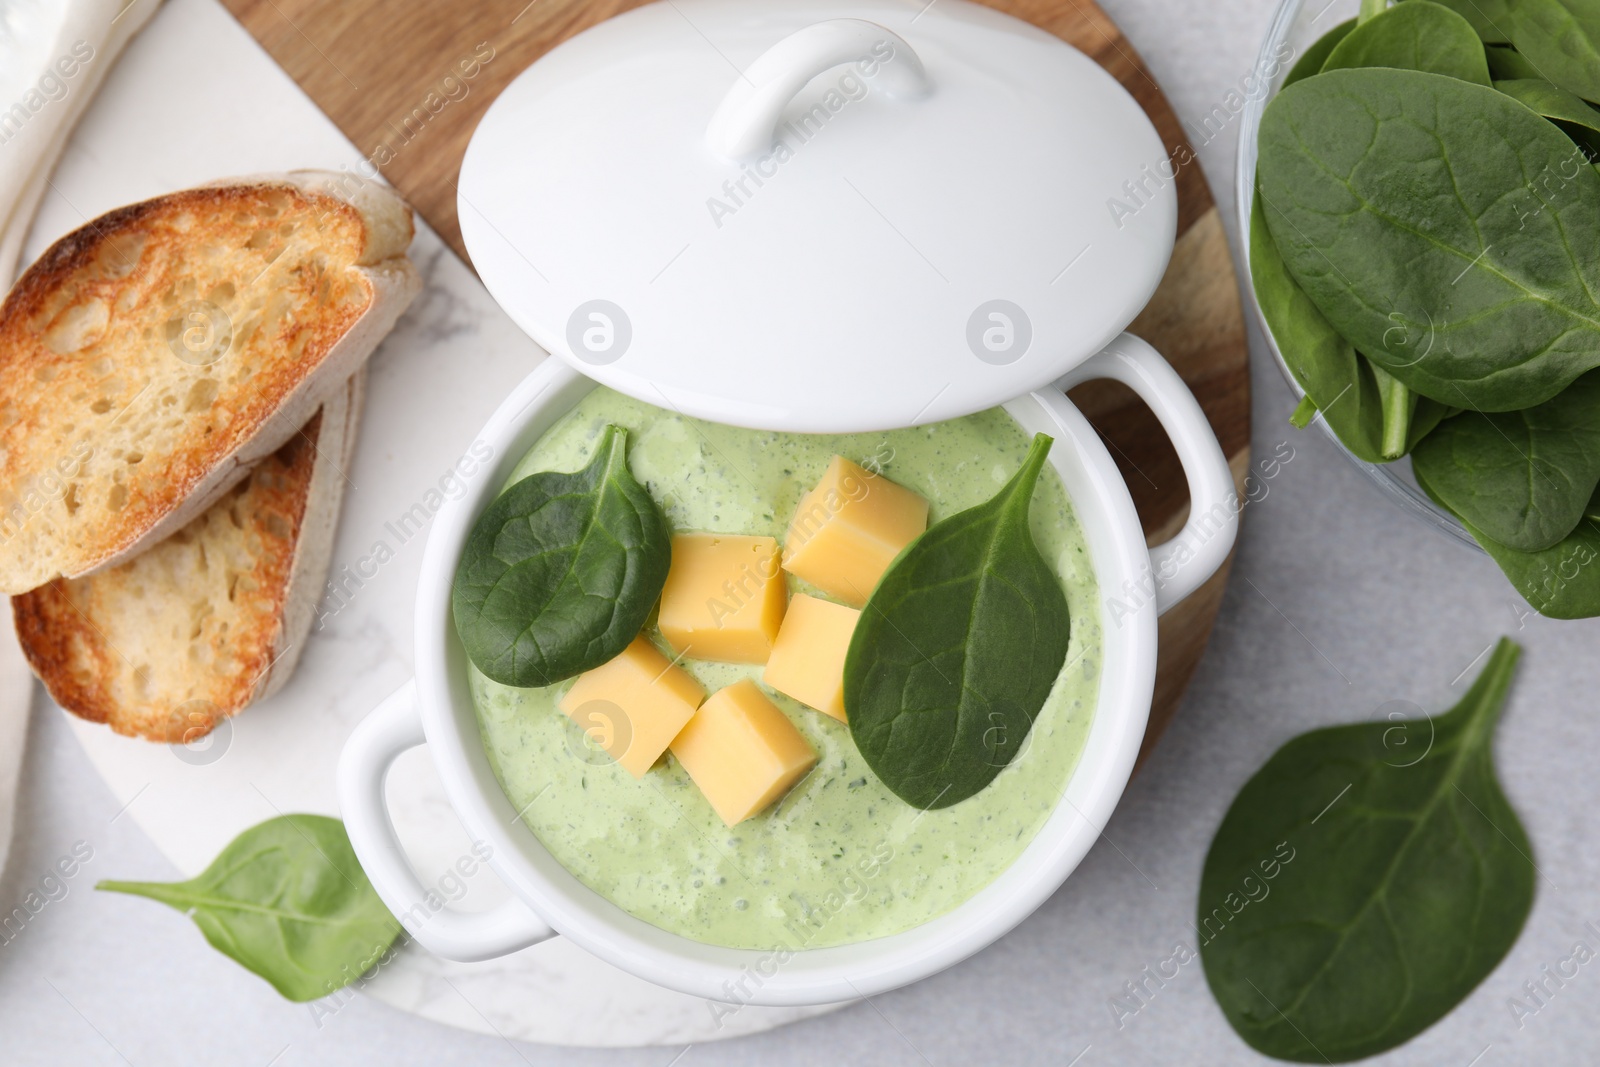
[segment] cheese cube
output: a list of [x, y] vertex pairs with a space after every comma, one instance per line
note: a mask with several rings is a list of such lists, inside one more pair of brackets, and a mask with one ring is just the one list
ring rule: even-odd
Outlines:
[[641, 778], [660, 757], [705, 699], [705, 691], [693, 677], [668, 659], [642, 634], [615, 658], [579, 676], [558, 705], [635, 778]]
[[847, 722], [843, 696], [843, 677], [844, 663], [853, 632], [860, 614], [859, 610], [802, 594], [791, 600], [770, 657], [763, 671], [763, 680], [770, 687], [842, 722]]
[[918, 494], [836, 455], [815, 487], [801, 499], [789, 529], [784, 549], [783, 567], [832, 596], [853, 605], [862, 606], [896, 555], [927, 528], [928, 502]]
[[671, 566], [662, 593], [658, 622], [660, 632], [675, 650], [698, 659], [755, 664], [766, 663], [788, 601], [776, 540], [770, 537], [693, 533], [673, 536]]
[[808, 742], [752, 680], [744, 679], [720, 690], [706, 700], [670, 746], [673, 753], [725, 823], [730, 827], [765, 809], [811, 769], [817, 759]]

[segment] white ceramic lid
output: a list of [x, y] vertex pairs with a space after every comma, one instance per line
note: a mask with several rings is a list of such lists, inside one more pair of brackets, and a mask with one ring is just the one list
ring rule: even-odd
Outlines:
[[834, 2], [674, 0], [635, 9], [566, 41], [525, 70], [491, 106], [469, 144], [459, 182], [459, 220], [471, 259], [494, 297], [538, 343], [596, 380], [640, 399], [727, 424], [808, 432], [876, 430], [937, 421], [993, 406], [1056, 379], [1120, 333], [1150, 298], [1171, 255], [1177, 204], [1166, 149], [1133, 97], [1093, 61], [1042, 30], [964, 0]]

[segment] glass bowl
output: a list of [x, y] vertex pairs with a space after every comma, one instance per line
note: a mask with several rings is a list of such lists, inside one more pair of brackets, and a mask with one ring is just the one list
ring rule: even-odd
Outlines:
[[[1358, 13], [1360, 0], [1282, 0], [1276, 11], [1258, 57], [1256, 71], [1270, 69], [1276, 59], [1279, 70], [1265, 93], [1248, 94], [1241, 116], [1236, 178], [1236, 199], [1246, 280], [1249, 276], [1249, 233], [1258, 150], [1257, 139], [1262, 113], [1295, 62], [1325, 32]], [[1350, 453], [1318, 413], [1313, 421], [1355, 467], [1394, 504], [1448, 537], [1478, 551], [1482, 550], [1457, 519], [1432, 501], [1412, 478], [1409, 458], [1382, 465], [1367, 462]], [[1247, 284], [1249, 303], [1279, 369], [1297, 399], [1305, 394], [1294, 378], [1256, 300], [1253, 285]], [[1278, 60], [1284, 44], [1293, 48], [1287, 61]], [[1291, 411], [1282, 412], [1285, 422]]]

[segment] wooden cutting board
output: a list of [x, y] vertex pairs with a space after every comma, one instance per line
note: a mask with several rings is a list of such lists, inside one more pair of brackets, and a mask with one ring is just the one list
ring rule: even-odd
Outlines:
[[[465, 260], [456, 214], [456, 178], [470, 135], [494, 97], [536, 57], [577, 32], [638, 5], [638, 0], [283, 0], [223, 0], [224, 4]], [[1116, 77], [1149, 113], [1177, 164], [1178, 240], [1172, 262], [1155, 297], [1131, 327], [1166, 356], [1193, 390], [1221, 441], [1241, 496], [1249, 462], [1250, 416], [1248, 353], [1236, 278], [1217, 207], [1171, 106], [1119, 29], [1091, 0], [984, 0], [989, 6], [1030, 21], [1085, 52]], [[1096, 381], [1073, 391], [1072, 397], [1106, 439], [1130, 487], [1149, 539], [1163, 541], [1183, 524], [1189, 500], [1178, 459], [1150, 412], [1122, 385]], [[1161, 619], [1157, 690], [1140, 763], [1173, 716], [1209, 637], [1227, 578], [1227, 568]], [[908, 0], [911, 15], [925, 0]]]

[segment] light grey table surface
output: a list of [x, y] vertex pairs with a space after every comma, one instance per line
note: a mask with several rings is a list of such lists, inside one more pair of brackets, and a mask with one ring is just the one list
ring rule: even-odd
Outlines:
[[[95, 859], [0, 955], [0, 1064], [543, 1064], [651, 1065], [780, 1064], [1225, 1064], [1259, 1062], [1226, 1025], [1193, 962], [1119, 1025], [1110, 1003], [1127, 982], [1192, 939], [1196, 887], [1209, 838], [1238, 787], [1281, 742], [1310, 727], [1365, 718], [1390, 701], [1411, 701], [1432, 711], [1451, 703], [1467, 683], [1452, 684], [1498, 635], [1512, 633], [1527, 649], [1497, 747], [1500, 774], [1534, 841], [1541, 876], [1535, 910], [1516, 948], [1478, 990], [1442, 1023], [1380, 1062], [1455, 1066], [1600, 1063], [1600, 962], [1587, 965], [1520, 1027], [1507, 1002], [1573, 949], [1587, 920], [1600, 924], [1600, 854], [1592, 824], [1599, 805], [1599, 623], [1557, 623], [1529, 616], [1487, 559], [1447, 541], [1386, 503], [1318, 432], [1295, 432], [1285, 423], [1292, 397], [1252, 331], [1256, 455], [1288, 442], [1294, 456], [1246, 511], [1232, 581], [1209, 649], [1177, 719], [1080, 869], [1040, 911], [997, 945], [938, 977], [837, 1013], [751, 1038], [685, 1048], [587, 1051], [509, 1043], [437, 1026], [360, 997], [321, 1024], [191, 936], [176, 936], [166, 915], [133, 926], [89, 886], [108, 873], [171, 870], [100, 783], [57, 712], [36, 700], [13, 858], [0, 883], [0, 906], [19, 902], [78, 840], [90, 843]], [[1250, 73], [1272, 7], [1270, 0], [1205, 5], [1159, 0], [1101, 0], [1137, 47], [1190, 130]], [[1231, 235], [1236, 119], [1198, 150]]]

